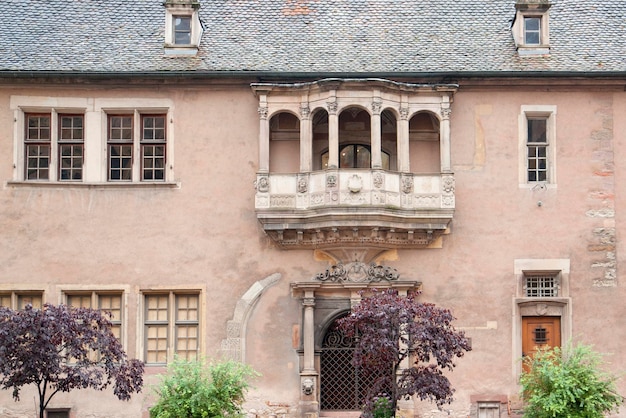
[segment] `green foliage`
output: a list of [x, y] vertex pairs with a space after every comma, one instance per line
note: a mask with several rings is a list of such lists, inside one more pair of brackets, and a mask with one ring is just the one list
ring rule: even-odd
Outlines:
[[207, 363], [203, 361], [188, 361], [177, 359], [168, 366], [167, 374], [163, 376], [160, 384], [155, 390], [159, 398], [157, 404], [150, 409], [150, 417], [155, 418], [193, 418], [236, 417], [242, 416], [241, 409], [246, 392], [249, 388], [248, 380], [259, 375], [248, 365], [232, 361], [216, 362]]
[[374, 398], [373, 403], [373, 407], [372, 414], [373, 418], [392, 418], [394, 415], [394, 409], [392, 404], [388, 397], [383, 396]]
[[615, 382], [617, 377], [601, 371], [602, 361], [601, 355], [593, 351], [591, 347], [580, 344], [574, 347], [570, 345], [562, 350], [558, 347], [551, 349], [540, 350], [532, 357], [525, 357], [524, 362], [526, 368], [521, 377], [522, 393], [527, 405], [524, 414], [524, 418], [601, 418], [606, 413], [617, 410], [623, 399], [616, 391]]

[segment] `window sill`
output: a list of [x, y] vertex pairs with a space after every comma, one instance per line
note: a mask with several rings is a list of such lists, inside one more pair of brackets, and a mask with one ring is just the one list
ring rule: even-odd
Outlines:
[[75, 182], [59, 182], [37, 181], [7, 181], [5, 186], [16, 188], [63, 188], [61, 189], [74, 188], [101, 189], [125, 189], [129, 188], [150, 189], [181, 189], [181, 182], [115, 182], [97, 183]]
[[192, 44], [188, 45], [166, 44], [164, 48], [164, 52], [166, 56], [196, 56], [198, 51], [198, 46]]
[[517, 51], [520, 56], [528, 56], [549, 55], [550, 53], [550, 47], [543, 45], [537, 45], [535, 46], [518, 46]]

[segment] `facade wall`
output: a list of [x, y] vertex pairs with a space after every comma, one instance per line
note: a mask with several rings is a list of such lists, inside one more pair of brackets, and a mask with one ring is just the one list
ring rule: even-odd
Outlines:
[[[201, 292], [201, 348], [207, 357], [217, 357], [239, 340], [231, 336], [228, 325], [237, 322], [245, 343], [243, 358], [263, 375], [250, 393], [248, 407], [260, 415], [270, 410], [295, 413], [299, 397], [298, 350], [302, 334], [300, 302], [291, 295], [290, 283], [309, 280], [327, 267], [329, 262], [310, 250], [279, 250], [265, 235], [254, 212], [254, 182], [258, 168], [259, 104], [246, 81], [227, 85], [174, 86], [1, 86], [0, 91], [0, 177], [4, 183], [0, 196], [0, 290], [43, 290], [46, 302], [60, 303], [63, 289], [124, 289], [125, 343], [129, 357], [143, 357], [141, 296], [143, 291], [191, 289]], [[456, 210], [450, 231], [443, 238], [442, 248], [390, 251], [384, 263], [397, 269], [403, 279], [423, 282], [422, 300], [450, 308], [472, 341], [473, 350], [460, 360], [450, 378], [456, 390], [456, 401], [446, 409], [455, 417], [467, 416], [476, 397], [518, 404], [516, 302], [519, 286], [514, 268], [516, 260], [537, 259], [570, 260], [569, 287], [572, 337], [607, 353], [615, 370], [626, 364], [626, 355], [620, 349], [626, 330], [619, 321], [626, 311], [620, 277], [624, 248], [620, 238], [626, 230], [622, 214], [626, 201], [619, 186], [626, 168], [620, 155], [626, 154], [626, 94], [608, 89], [571, 88], [548, 92], [537, 89], [461, 89], [452, 104], [451, 129], [452, 168], [456, 179]], [[176, 185], [148, 187], [92, 187], [64, 185], [44, 186], [13, 182], [14, 138], [16, 130], [10, 96], [146, 99], [170, 99], [173, 152], [170, 156]], [[556, 187], [520, 187], [519, 115], [523, 105], [556, 106]], [[150, 386], [163, 367], [147, 366], [145, 391], [126, 404], [99, 393], [58, 395], [51, 406], [71, 406], [75, 416], [145, 416], [151, 403]], [[25, 391], [20, 403], [12, 403], [8, 390], [1, 394], [0, 416], [27, 416], [33, 408], [31, 392]], [[237, 306], [259, 282], [266, 283], [249, 304], [244, 318], [236, 318]], [[417, 413], [423, 417], [448, 415], [429, 404], [417, 404]], [[620, 381], [620, 391], [626, 394], [626, 385]]]

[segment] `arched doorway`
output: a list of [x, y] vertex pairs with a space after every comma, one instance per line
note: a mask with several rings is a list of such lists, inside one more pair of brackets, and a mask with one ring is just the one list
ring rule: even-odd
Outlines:
[[320, 410], [325, 411], [348, 411], [361, 410], [365, 400], [371, 390], [375, 390], [374, 382], [382, 375], [382, 371], [367, 374], [353, 366], [353, 358], [355, 347], [355, 340], [347, 337], [337, 326], [337, 321], [341, 318], [336, 318], [325, 333], [322, 343], [320, 357]]

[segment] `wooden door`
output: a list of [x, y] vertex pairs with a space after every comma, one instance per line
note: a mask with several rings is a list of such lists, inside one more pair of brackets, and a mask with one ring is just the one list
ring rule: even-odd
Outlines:
[[560, 317], [544, 317], [522, 317], [522, 356], [531, 356], [536, 352], [538, 348], [543, 348], [561, 346], [561, 325]]

